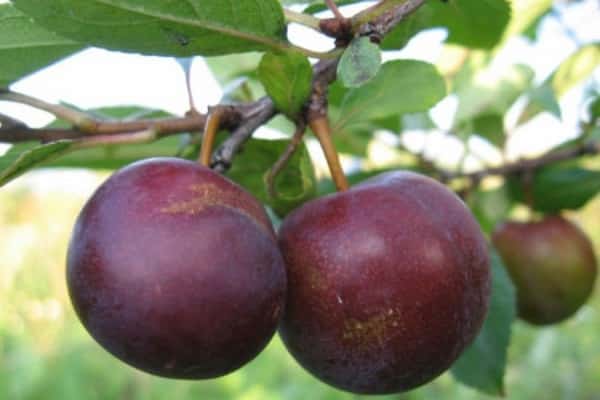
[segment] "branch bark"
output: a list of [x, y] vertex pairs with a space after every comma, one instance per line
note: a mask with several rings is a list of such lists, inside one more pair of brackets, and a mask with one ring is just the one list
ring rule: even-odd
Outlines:
[[477, 182], [488, 176], [505, 176], [523, 173], [530, 171], [552, 164], [585, 156], [600, 154], [600, 141], [589, 141], [577, 147], [564, 149], [547, 153], [539, 157], [530, 159], [524, 159], [511, 163], [505, 164], [501, 166], [482, 169], [483, 170], [468, 173], [456, 172], [451, 172], [439, 170], [442, 181], [446, 182], [455, 179], [466, 178], [471, 180]]

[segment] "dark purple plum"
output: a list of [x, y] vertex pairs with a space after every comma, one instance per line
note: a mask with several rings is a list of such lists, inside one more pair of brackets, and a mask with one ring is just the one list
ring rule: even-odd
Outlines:
[[506, 222], [498, 226], [493, 235], [493, 241], [517, 289], [518, 309], [520, 318], [532, 324], [543, 325], [558, 323], [570, 317], [585, 303], [592, 293], [597, 272], [597, 262], [591, 242], [577, 226], [560, 216], [549, 216], [537, 222]]
[[430, 381], [449, 368], [476, 336], [486, 316], [490, 292], [490, 270], [487, 244], [474, 218], [459, 198], [444, 186], [429, 178], [413, 173], [397, 171], [380, 175], [348, 190], [307, 203], [284, 219], [279, 235], [279, 241], [288, 270], [288, 292], [286, 309], [280, 328], [280, 334], [287, 348], [301, 365], [319, 379], [338, 388], [356, 393], [379, 394], [399, 392], [411, 389]]
[[193, 162], [169, 158], [158, 158], [135, 163], [115, 173], [95, 192], [78, 217], [68, 250], [67, 279], [69, 293], [78, 316], [91, 335], [108, 351], [123, 361], [146, 372], [172, 378], [200, 379], [221, 376], [240, 367], [255, 357], [267, 344], [276, 330], [284, 306], [286, 287], [285, 268], [271, 224], [261, 204], [242, 188], [207, 168]]

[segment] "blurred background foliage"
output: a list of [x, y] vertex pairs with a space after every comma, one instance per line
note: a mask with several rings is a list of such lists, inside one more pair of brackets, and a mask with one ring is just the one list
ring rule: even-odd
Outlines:
[[[66, 191], [66, 183], [50, 189], [30, 184], [26, 178], [0, 191], [0, 302], [0, 399], [20, 400], [167, 399], [229, 399], [252, 400], [289, 399], [359, 399], [363, 397], [338, 391], [321, 383], [303, 371], [287, 353], [277, 336], [259, 357], [242, 369], [224, 378], [207, 381], [175, 381], [158, 378], [137, 371], [120, 362], [100, 348], [84, 330], [71, 307], [65, 284], [65, 251], [73, 223], [80, 208], [93, 189], [106, 175], [89, 174], [83, 178], [87, 188], [76, 194]], [[600, 293], [597, 289], [592, 299], [575, 317], [555, 327], [540, 329], [518, 322], [514, 323], [506, 379], [506, 394], [508, 399], [600, 399]], [[486, 396], [455, 382], [448, 373], [430, 384], [407, 394], [377, 397], [383, 399], [482, 399]], [[600, 255], [600, 197], [570, 216], [590, 235]]]

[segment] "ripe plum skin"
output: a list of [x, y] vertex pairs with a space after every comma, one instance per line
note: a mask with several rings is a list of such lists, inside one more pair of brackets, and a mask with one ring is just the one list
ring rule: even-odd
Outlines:
[[517, 289], [518, 311], [520, 318], [534, 325], [546, 325], [560, 322], [570, 317], [585, 303], [592, 293], [597, 273], [597, 263], [592, 244], [585, 234], [574, 224], [560, 216], [548, 216], [541, 220], [534, 222], [522, 222], [510, 221], [500, 224], [494, 232], [492, 239]]
[[117, 172], [103, 184], [86, 204], [77, 220], [68, 251], [67, 264], [67, 281], [70, 297], [80, 319], [89, 332], [104, 348], [123, 361], [144, 371], [166, 377], [192, 379], [211, 378], [229, 373], [251, 360], [265, 347], [275, 332], [284, 307], [286, 284], [285, 267], [269, 220], [261, 204], [241, 187], [208, 169], [190, 161], [166, 158], [158, 158], [135, 163]]
[[473, 340], [481, 327], [487, 312], [490, 292], [490, 275], [488, 247], [478, 225], [461, 200], [444, 186], [431, 179], [415, 173], [395, 171], [377, 176], [345, 192], [335, 194], [307, 203], [284, 220], [279, 233], [279, 241], [288, 271], [288, 293], [286, 310], [279, 331], [287, 348], [301, 365], [319, 379], [342, 390], [367, 394], [395, 393], [411, 389], [432, 380], [447, 369]]

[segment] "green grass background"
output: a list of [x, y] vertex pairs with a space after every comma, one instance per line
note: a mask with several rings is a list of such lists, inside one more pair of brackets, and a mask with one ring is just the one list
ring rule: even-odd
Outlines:
[[[73, 223], [87, 195], [35, 189], [24, 185], [13, 185], [0, 191], [0, 400], [20, 400], [167, 399], [171, 400], [190, 399], [200, 400], [349, 399], [367, 398], [341, 392], [322, 384], [302, 370], [286, 352], [279, 339], [275, 338], [260, 356], [244, 368], [224, 378], [208, 381], [180, 381], [157, 378], [137, 371], [121, 363], [105, 352], [91, 339], [79, 323], [69, 303], [64, 280], [64, 262], [67, 243]], [[536, 329], [519, 322], [515, 324], [506, 379], [507, 399], [583, 399], [587, 400], [600, 399], [600, 290], [596, 290], [592, 300], [572, 319], [556, 327]], [[431, 384], [406, 394], [375, 397], [379, 399], [483, 399], [487, 397], [456, 382], [446, 373]], [[600, 197], [579, 213], [571, 215], [591, 236], [600, 256]]]

